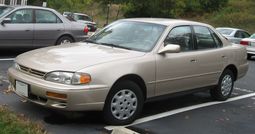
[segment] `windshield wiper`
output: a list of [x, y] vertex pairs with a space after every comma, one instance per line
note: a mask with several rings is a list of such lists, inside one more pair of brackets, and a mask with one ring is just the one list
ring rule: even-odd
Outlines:
[[112, 43], [97, 43], [99, 44], [107, 46], [120, 48], [129, 50], [133, 50], [132, 49], [124, 46], [120, 46]]
[[98, 44], [98, 43], [92, 40], [85, 40], [82, 42], [91, 43]]

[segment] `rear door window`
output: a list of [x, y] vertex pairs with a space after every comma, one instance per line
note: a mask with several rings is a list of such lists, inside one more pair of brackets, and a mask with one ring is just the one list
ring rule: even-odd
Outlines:
[[[216, 48], [218, 47], [217, 43], [216, 43], [214, 38], [217, 38], [217, 36], [214, 37], [211, 33], [209, 29], [209, 28], [202, 26], [193, 26], [195, 35], [195, 39], [196, 43], [195, 48], [199, 50], [204, 49], [209, 49]], [[218, 39], [217, 41], [219, 41]]]
[[62, 22], [53, 12], [45, 10], [37, 10], [36, 9], [35, 14], [36, 18], [35, 16], [36, 23], [62, 23]]

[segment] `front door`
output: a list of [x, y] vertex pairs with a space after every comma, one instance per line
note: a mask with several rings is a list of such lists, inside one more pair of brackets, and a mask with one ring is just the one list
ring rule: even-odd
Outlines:
[[170, 44], [168, 45], [175, 44], [180, 45], [181, 49], [181, 53], [172, 53], [158, 54], [156, 57], [157, 66], [156, 67], [156, 96], [161, 95], [187, 90], [185, 89], [195, 88], [199, 82], [193, 77], [200, 73], [196, 71], [198, 66], [194, 49], [193, 34], [190, 26], [180, 26], [172, 29], [168, 35], [164, 42], [164, 45]]
[[7, 23], [0, 25], [0, 43], [1, 47], [31, 47], [33, 44], [33, 32], [34, 28], [33, 19], [33, 13], [31, 9], [22, 9], [15, 11], [6, 17], [7, 18], [11, 19], [10, 23]]

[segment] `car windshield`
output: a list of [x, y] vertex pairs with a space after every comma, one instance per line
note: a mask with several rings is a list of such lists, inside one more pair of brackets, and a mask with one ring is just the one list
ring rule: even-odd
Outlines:
[[231, 35], [231, 33], [235, 30], [229, 29], [217, 29], [217, 31], [224, 35]]
[[0, 6], [0, 18], [9, 12], [15, 8], [10, 7]]
[[140, 51], [147, 52], [152, 50], [160, 37], [164, 31], [166, 27], [167, 26], [156, 24], [140, 22], [124, 21], [119, 21], [121, 22], [116, 22], [107, 27], [101, 31], [99, 33], [95, 34], [88, 39], [87, 42], [90, 42], [99, 44], [104, 45], [108, 45], [114, 47], [124, 48], [126, 49]]
[[255, 34], [254, 34], [250, 36], [251, 39], [255, 39]]

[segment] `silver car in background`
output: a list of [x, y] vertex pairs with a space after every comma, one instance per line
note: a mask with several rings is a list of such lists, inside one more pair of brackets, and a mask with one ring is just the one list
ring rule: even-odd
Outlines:
[[215, 29], [220, 33], [227, 39], [231, 42], [233, 43], [240, 44], [240, 42], [243, 38], [247, 38], [251, 36], [250, 35], [247, 31], [241, 29], [233, 28], [224, 27], [220, 27]]
[[251, 59], [254, 54], [255, 56], [255, 32], [254, 34], [249, 37], [250, 38], [245, 38], [241, 40], [240, 44], [246, 46], [247, 52], [247, 58], [250, 59]]
[[53, 9], [40, 7], [30, 6], [0, 6], [1, 11], [0, 12], [0, 48], [21, 47], [43, 47], [47, 46], [80, 41], [87, 39], [88, 28], [87, 26], [88, 25], [70, 21], [64, 17], [59, 13]]

